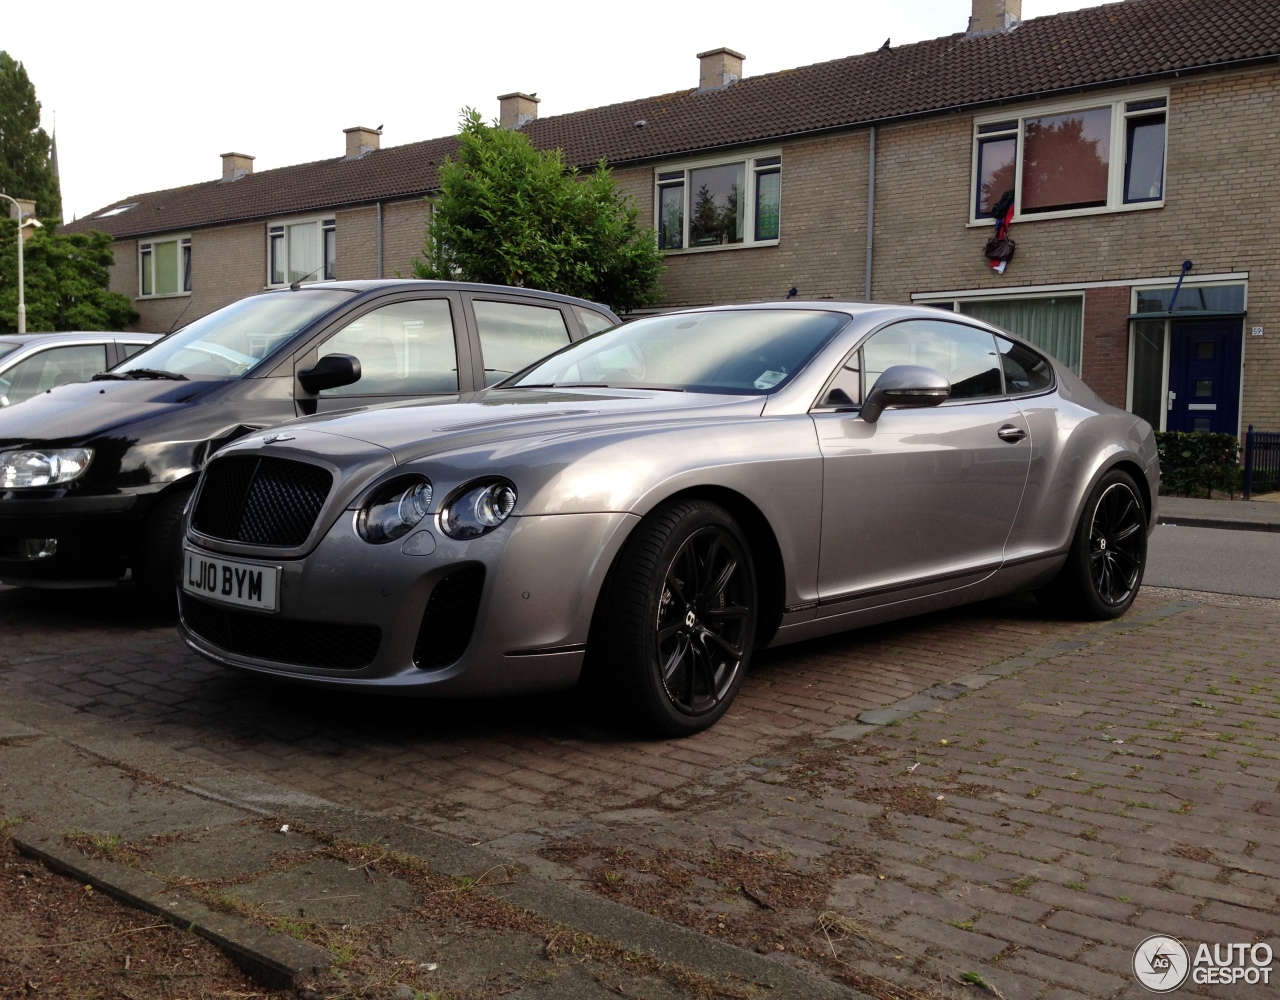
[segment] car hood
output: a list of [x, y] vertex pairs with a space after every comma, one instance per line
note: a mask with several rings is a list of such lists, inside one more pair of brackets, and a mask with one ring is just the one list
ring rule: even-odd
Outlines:
[[507, 389], [478, 393], [471, 401], [443, 404], [407, 403], [292, 421], [277, 430], [297, 430], [346, 437], [392, 453], [399, 465], [441, 452], [530, 436], [571, 435], [577, 432], [598, 432], [612, 425], [720, 420], [727, 417], [759, 415], [767, 397], [636, 390], [579, 390]]
[[18, 404], [0, 409], [0, 448], [30, 444], [74, 444], [91, 440], [120, 425], [181, 408], [226, 381], [103, 380], [59, 386]]

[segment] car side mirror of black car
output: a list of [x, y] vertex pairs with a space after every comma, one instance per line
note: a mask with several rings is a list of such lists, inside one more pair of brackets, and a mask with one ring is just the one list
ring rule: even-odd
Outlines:
[[361, 363], [355, 356], [344, 354], [331, 354], [320, 358], [313, 367], [299, 372], [298, 379], [304, 390], [310, 394], [316, 394], [323, 390], [353, 384], [361, 378]]
[[885, 408], [913, 408], [935, 406], [945, 401], [951, 393], [951, 385], [943, 375], [933, 369], [914, 365], [897, 365], [889, 368], [882, 373], [873, 386], [861, 410], [860, 416], [868, 422], [876, 422]]

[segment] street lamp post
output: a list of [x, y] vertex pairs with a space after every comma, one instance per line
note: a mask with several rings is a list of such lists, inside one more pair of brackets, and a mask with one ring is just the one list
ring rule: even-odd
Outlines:
[[31, 217], [28, 223], [24, 223], [23, 218], [24, 213], [21, 204], [15, 199], [6, 194], [0, 193], [0, 197], [13, 204], [17, 217], [18, 226], [17, 241], [17, 254], [18, 266], [17, 271], [18, 293], [17, 320], [17, 331], [20, 335], [26, 332], [26, 314], [24, 286], [23, 228], [28, 224], [40, 227], [39, 221]]

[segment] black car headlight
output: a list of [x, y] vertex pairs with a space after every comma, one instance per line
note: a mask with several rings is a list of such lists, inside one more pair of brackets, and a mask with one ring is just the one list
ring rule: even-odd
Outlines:
[[77, 478], [86, 470], [93, 455], [92, 449], [76, 448], [72, 449], [39, 450], [35, 449], [0, 452], [0, 489], [50, 486], [69, 482]]
[[357, 532], [363, 540], [372, 544], [382, 544], [404, 536], [420, 523], [427, 514], [432, 498], [432, 485], [428, 480], [415, 476], [398, 478], [383, 485], [373, 492], [358, 511], [355, 523]]
[[450, 496], [442, 507], [440, 517], [442, 530], [451, 537], [458, 539], [475, 538], [492, 530], [507, 520], [515, 506], [517, 499], [516, 487], [505, 479], [490, 479], [466, 484]]

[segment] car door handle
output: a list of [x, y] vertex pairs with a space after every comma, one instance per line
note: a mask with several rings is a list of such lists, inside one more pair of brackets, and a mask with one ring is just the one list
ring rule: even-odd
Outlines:
[[1006, 424], [997, 431], [997, 435], [1003, 440], [1009, 443], [1016, 443], [1022, 440], [1027, 434], [1023, 429], [1011, 424]]

